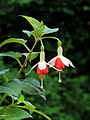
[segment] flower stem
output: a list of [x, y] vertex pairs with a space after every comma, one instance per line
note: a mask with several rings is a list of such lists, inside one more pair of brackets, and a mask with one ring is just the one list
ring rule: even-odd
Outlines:
[[17, 74], [16, 76], [17, 78], [22, 71], [26, 65], [28, 60], [29, 60], [30, 56], [34, 49], [38, 41], [36, 41], [33, 46], [31, 50], [30, 49], [29, 53], [24, 62]]
[[44, 37], [40, 38], [43, 39], [50, 38], [55, 39], [59, 41], [60, 41], [57, 37], [47, 36], [48, 37]]

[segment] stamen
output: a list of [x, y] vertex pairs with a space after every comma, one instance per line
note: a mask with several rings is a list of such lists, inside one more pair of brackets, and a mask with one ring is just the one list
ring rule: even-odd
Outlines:
[[58, 82], [61, 83], [61, 72], [59, 72], [59, 78]]
[[43, 88], [43, 77], [41, 80], [41, 86], [40, 86], [42, 90]]

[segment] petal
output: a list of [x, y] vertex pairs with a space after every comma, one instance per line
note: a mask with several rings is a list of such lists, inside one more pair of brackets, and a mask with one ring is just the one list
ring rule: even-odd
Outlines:
[[36, 71], [38, 75], [39, 74], [42, 74], [42, 70], [41, 70], [37, 67]]
[[55, 66], [55, 61], [58, 56], [57, 56], [53, 58], [48, 62], [48, 63], [52, 65], [53, 66]]
[[46, 68], [44, 70], [40, 70], [38, 66], [37, 69], [37, 71], [36, 69], [37, 74], [45, 74], [49, 72], [47, 65]]
[[43, 74], [45, 74], [49, 72], [47, 65], [46, 67], [43, 71], [42, 69]]
[[65, 64], [68, 68], [69, 66], [70, 65], [75, 68], [73, 64], [70, 60], [63, 56], [60, 56], [60, 58], [64, 65]]

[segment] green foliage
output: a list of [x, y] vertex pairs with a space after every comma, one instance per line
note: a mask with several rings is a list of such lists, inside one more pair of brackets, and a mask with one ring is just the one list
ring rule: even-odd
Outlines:
[[24, 33], [29, 37], [30, 37], [32, 33], [30, 31], [26, 30], [22, 30], [23, 34]]
[[[90, 111], [90, 107], [87, 108], [86, 106], [90, 106], [89, 104], [90, 97], [89, 93], [86, 93], [86, 88], [83, 88], [83, 86], [86, 82], [87, 81], [87, 77], [86, 76], [82, 76], [74, 78], [73, 79], [69, 77], [68, 76], [66, 80], [64, 77], [63, 77], [62, 78], [62, 83], [60, 84], [56, 81], [58, 81], [58, 78], [55, 76], [57, 75], [56, 73], [54, 77], [53, 75], [53, 80], [51, 75], [51, 78], [50, 75], [47, 75], [47, 79], [45, 81], [45, 87], [46, 91], [47, 101], [48, 104], [46, 106], [46, 103], [42, 100], [41, 100], [39, 105], [37, 101], [36, 103], [36, 107], [41, 107], [39, 108], [43, 111], [46, 111], [46, 113], [52, 116], [54, 113], [54, 119], [55, 119], [59, 118], [57, 119], [67, 120], [71, 119], [72, 120], [77, 120], [78, 118], [82, 118], [82, 114], [83, 115], [85, 111]], [[63, 76], [65, 75], [64, 74], [67, 76], [67, 73], [64, 73]], [[72, 74], [72, 71], [69, 73]], [[36, 99], [39, 99], [37, 96]], [[43, 107], [40, 106], [43, 105]], [[40, 117], [36, 118], [39, 119], [39, 118]], [[86, 117], [87, 118], [90, 116]], [[51, 94], [52, 93], [54, 94]], [[35, 100], [34, 101], [35, 103]]]
[[29, 118], [32, 117], [29, 113], [20, 108], [8, 108], [10, 109], [7, 108], [5, 109], [3, 109], [1, 110], [3, 114], [0, 115], [2, 117], [0, 119], [4, 118], [2, 119], [7, 120], [12, 120], [12, 119], [16, 120], [20, 120], [25, 118]]
[[10, 88], [15, 91], [16, 94], [19, 95], [21, 94], [21, 85], [22, 85], [20, 81], [17, 79], [15, 79], [11, 81], [6, 84], [6, 86]]
[[15, 90], [14, 92], [13, 89], [3, 86], [0, 86], [0, 93], [6, 93], [10, 95], [13, 95], [18, 96], [18, 95]]
[[30, 59], [29, 60], [30, 62], [38, 56], [39, 52], [32, 52], [32, 54], [30, 56], [29, 53], [23, 53], [23, 54], [26, 58], [29, 54]]
[[21, 63], [19, 59], [22, 55], [21, 53], [10, 51], [11, 52], [1, 53], [0, 52], [0, 56], [4, 56], [2, 57], [6, 56], [14, 58], [16, 61], [17, 59], [17, 61], [21, 67]]
[[14, 43], [12, 42], [17, 43], [24, 45], [29, 52], [29, 49], [26, 45], [25, 43], [28, 41], [21, 39], [11, 38], [9, 39], [8, 39], [4, 41], [0, 44], [0, 48], [1, 47], [6, 44], [10, 43]]
[[0, 71], [0, 76], [6, 74], [9, 70], [10, 69], [5, 69], [7, 70]]
[[6, 44], [9, 43], [16, 42], [14, 43], [19, 43], [24, 45], [27, 41], [26, 41], [22, 39], [21, 39], [12, 38], [8, 39], [1, 43], [0, 46], [1, 47]]
[[44, 26], [42, 21], [40, 22], [37, 20], [31, 17], [25, 16], [21, 16], [23, 17], [31, 24], [34, 30], [30, 32], [30, 31], [25, 30], [22, 32], [26, 33], [30, 38], [31, 34], [35, 37], [35, 40], [37, 40], [41, 38], [41, 36], [51, 33], [56, 32], [60, 29], [56, 28], [53, 29], [49, 28], [45, 25]]
[[41, 23], [37, 20], [34, 18], [26, 16], [21, 16], [23, 17], [31, 24], [34, 29], [41, 28], [42, 28], [42, 23]]
[[22, 90], [26, 93], [32, 95], [40, 93], [38, 94], [46, 100], [46, 98], [44, 94], [45, 91], [44, 90], [40, 88], [40, 84], [36, 79], [32, 78], [31, 78], [27, 77], [29, 78], [24, 79], [22, 83]]

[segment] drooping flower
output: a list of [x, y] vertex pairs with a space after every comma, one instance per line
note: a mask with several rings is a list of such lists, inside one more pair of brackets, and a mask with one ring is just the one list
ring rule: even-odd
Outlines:
[[41, 80], [41, 87], [43, 90], [43, 78], [45, 78], [44, 74], [47, 74], [49, 71], [49, 69], [47, 65], [48, 65], [56, 70], [58, 70], [58, 69], [54, 67], [50, 64], [46, 62], [45, 61], [45, 54], [44, 50], [41, 50], [40, 55], [40, 61], [32, 67], [28, 73], [26, 73], [26, 75], [29, 74], [36, 66], [36, 73], [40, 75], [39, 77]]
[[71, 66], [75, 68], [73, 64], [68, 58], [64, 57], [62, 53], [63, 53], [63, 50], [61, 46], [60, 45], [57, 49], [57, 56], [50, 60], [48, 63], [51, 64], [51, 65], [56, 67], [56, 68], [60, 70], [59, 73], [59, 82], [61, 82], [60, 73], [61, 72], [63, 72], [63, 67], [64, 69], [66, 65], [67, 67]]

